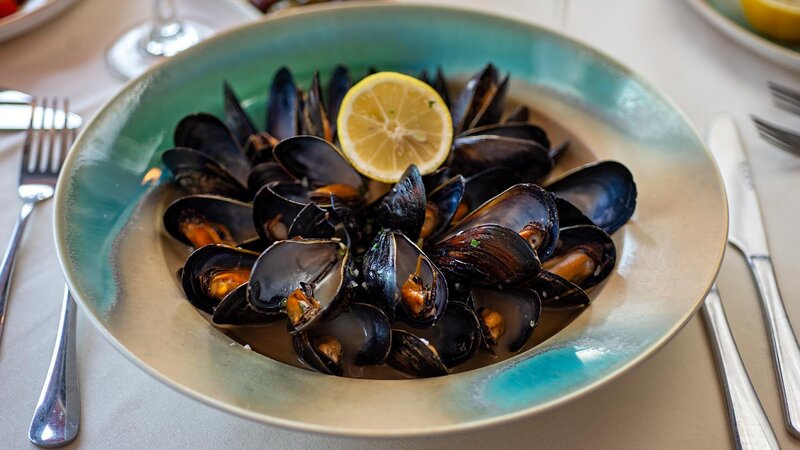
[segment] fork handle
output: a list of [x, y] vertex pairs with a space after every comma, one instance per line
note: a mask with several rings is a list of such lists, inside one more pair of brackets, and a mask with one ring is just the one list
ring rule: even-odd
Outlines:
[[78, 433], [80, 418], [80, 402], [76, 360], [75, 333], [77, 306], [66, 286], [58, 333], [49, 369], [29, 430], [29, 440], [34, 444], [41, 447], [60, 447], [73, 441]]
[[30, 215], [36, 203], [30, 202], [25, 202], [22, 207], [17, 221], [13, 230], [9, 244], [0, 267], [0, 340], [2, 339], [2, 335], [5, 316], [5, 312], [9, 297], [12, 274], [15, 263], [17, 251], [26, 227]]
[[800, 438], [800, 348], [783, 304], [771, 260], [768, 256], [754, 256], [747, 258], [758, 288], [767, 323], [773, 355], [773, 359], [780, 388], [787, 427], [790, 433], [796, 438]]
[[722, 305], [716, 285], [714, 285], [704, 301], [701, 310], [709, 337], [712, 343], [718, 370], [724, 388], [730, 426], [737, 449], [779, 449], [775, 435], [756, 393], [746, 370], [733, 337]]

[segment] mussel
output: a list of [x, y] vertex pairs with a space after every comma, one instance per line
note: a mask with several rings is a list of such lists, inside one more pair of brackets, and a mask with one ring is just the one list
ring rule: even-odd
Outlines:
[[521, 349], [530, 338], [539, 320], [541, 312], [541, 301], [538, 294], [534, 291], [526, 289], [505, 289], [501, 290], [478, 287], [473, 287], [471, 291], [471, 300], [480, 323], [485, 347], [492, 353], [512, 353]]
[[174, 238], [187, 245], [197, 248], [210, 244], [222, 244], [234, 246], [258, 236], [252, 220], [253, 209], [250, 205], [239, 201], [219, 196], [207, 195], [191, 195], [180, 198], [169, 205], [164, 213], [163, 222], [165, 230]]
[[181, 282], [186, 296], [190, 303], [206, 313], [213, 314], [215, 309], [223, 299], [237, 288], [247, 283], [253, 266], [258, 257], [257, 253], [221, 245], [207, 245], [193, 252], [187, 260], [181, 273]]

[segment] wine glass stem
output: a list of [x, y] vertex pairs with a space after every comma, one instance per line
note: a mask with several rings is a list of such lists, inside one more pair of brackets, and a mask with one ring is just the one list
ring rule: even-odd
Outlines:
[[154, 9], [152, 30], [150, 34], [150, 40], [158, 42], [172, 38], [181, 32], [182, 25], [177, 18], [175, 0], [154, 0]]

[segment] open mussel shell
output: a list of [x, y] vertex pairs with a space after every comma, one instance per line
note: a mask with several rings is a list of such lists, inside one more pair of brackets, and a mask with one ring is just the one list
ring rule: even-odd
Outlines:
[[527, 240], [540, 258], [544, 259], [552, 253], [556, 245], [559, 233], [559, 221], [556, 205], [553, 196], [535, 184], [517, 184], [489, 200], [469, 214], [448, 231], [445, 236], [451, 236], [463, 231], [483, 225], [490, 224], [498, 225], [517, 232]]
[[496, 285], [516, 285], [531, 281], [538, 275], [542, 264], [530, 244], [516, 232], [496, 224], [487, 224], [468, 229], [448, 236], [428, 247], [428, 254], [436, 266], [458, 278], [467, 279], [477, 284]]
[[503, 120], [503, 122], [528, 122], [530, 119], [530, 111], [528, 107], [521, 104], [509, 112], [507, 116]]
[[[262, 253], [253, 267], [248, 285], [248, 299], [254, 309], [268, 313], [285, 312], [289, 317], [289, 327], [292, 334], [300, 332], [319, 320], [331, 320], [344, 310], [349, 302], [354, 285], [350, 250], [340, 242], [331, 240], [283, 240], [275, 243]], [[299, 299], [296, 304], [291, 301]]]
[[417, 167], [412, 164], [405, 171], [399, 180], [382, 200], [377, 209], [377, 219], [380, 225], [388, 229], [402, 232], [406, 236], [413, 241], [418, 240], [426, 215], [426, 196], [425, 189], [421, 175]]
[[428, 194], [424, 221], [420, 235], [426, 239], [432, 238], [443, 232], [450, 224], [458, 209], [464, 195], [465, 181], [461, 175], [457, 175], [440, 185]]
[[208, 244], [222, 244], [234, 246], [258, 236], [252, 221], [253, 211], [251, 205], [229, 198], [212, 195], [191, 195], [177, 199], [166, 208], [163, 218], [163, 223], [166, 231], [174, 238], [187, 245], [198, 248]]
[[453, 143], [450, 166], [452, 170], [465, 176], [469, 176], [491, 167], [503, 167], [513, 171], [521, 176], [525, 182], [538, 182], [548, 175], [553, 167], [553, 162], [548, 153], [548, 149], [531, 140], [489, 135], [476, 135], [472, 136], [458, 136]]
[[277, 139], [266, 132], [260, 132], [249, 136], [243, 145], [243, 151], [252, 166], [268, 162], [274, 162], [272, 151], [273, 147], [278, 143]]
[[237, 326], [262, 325], [284, 319], [284, 315], [280, 313], [266, 313], [255, 310], [250, 304], [247, 298], [247, 285], [246, 282], [225, 296], [219, 303], [214, 310], [212, 321], [215, 325], [228, 325]]
[[208, 245], [194, 251], [185, 262], [181, 275], [181, 283], [185, 294], [189, 302], [202, 311], [211, 314], [225, 296], [238, 287], [247, 282], [250, 272], [258, 257], [257, 253], [222, 245]]
[[591, 301], [585, 291], [573, 283], [555, 274], [542, 270], [539, 276], [529, 287], [538, 294], [541, 300], [543, 307], [557, 309], [570, 309], [583, 307], [589, 305]]
[[253, 199], [252, 219], [258, 234], [264, 242], [270, 243], [289, 238], [288, 232], [294, 220], [308, 202], [308, 190], [301, 182], [278, 182], [269, 183], [261, 188]]
[[428, 174], [422, 176], [424, 186], [426, 192], [431, 192], [441, 185], [449, 180], [453, 177], [449, 168], [450, 167], [443, 166]]
[[252, 120], [243, 108], [239, 99], [227, 81], [223, 83], [223, 91], [225, 118], [225, 123], [233, 133], [239, 143], [240, 147], [244, 147], [250, 137], [258, 132]]
[[371, 305], [356, 303], [351, 303], [347, 310], [330, 321], [322, 321], [312, 329], [294, 335], [293, 339], [295, 351], [300, 359], [309, 366], [323, 373], [353, 376], [352, 372], [357, 371], [353, 366], [365, 366], [383, 364], [391, 348], [391, 326], [388, 319], [382, 311]]
[[363, 196], [367, 189], [362, 178], [332, 144], [320, 138], [313, 136], [296, 136], [282, 141], [272, 150], [276, 160], [284, 169], [288, 173], [297, 179], [308, 183], [312, 189], [328, 187], [333, 194], [343, 202], [348, 203], [357, 203], [363, 200]]
[[435, 325], [445, 310], [447, 303], [447, 287], [444, 275], [416, 245], [401, 233], [383, 229], [378, 235], [364, 257], [363, 265], [364, 273], [364, 281], [373, 303], [384, 311], [390, 319], [394, 320], [396, 314], [402, 321], [415, 328], [426, 328]]
[[252, 168], [248, 176], [248, 188], [254, 195], [264, 186], [272, 182], [277, 181], [289, 182], [294, 180], [294, 178], [287, 174], [280, 165], [275, 162], [264, 162], [256, 165]]
[[495, 65], [489, 64], [468, 81], [451, 107], [451, 114], [454, 125], [454, 129], [457, 134], [471, 128], [499, 121], [508, 87], [508, 76], [501, 81]]
[[544, 148], [549, 149], [551, 144], [546, 133], [542, 128], [530, 123], [524, 122], [505, 122], [503, 123], [496, 123], [471, 129], [463, 133], [462, 136], [474, 136], [487, 135], [534, 141]]
[[236, 177], [240, 181], [246, 180], [250, 168], [247, 160], [236, 138], [233, 133], [224, 122], [212, 115], [203, 113], [186, 116], [180, 121], [175, 130], [173, 139], [176, 147], [181, 147], [194, 149], [206, 154]]
[[449, 368], [457, 366], [467, 361], [476, 354], [482, 343], [482, 332], [477, 316], [471, 307], [464, 303], [453, 302], [448, 304], [447, 308], [440, 320], [435, 326], [424, 329], [410, 331], [416, 336], [428, 342], [435, 350], [440, 360]]
[[541, 314], [541, 300], [535, 291], [524, 289], [506, 289], [500, 290], [478, 287], [473, 287], [471, 291], [471, 299], [482, 329], [484, 344], [493, 353], [512, 353], [521, 349], [530, 338]]
[[627, 222], [634, 212], [636, 204], [637, 190], [631, 172], [621, 163], [614, 161], [603, 161], [579, 167], [545, 187], [557, 196], [566, 199], [580, 210], [595, 224], [607, 233], [611, 234]]
[[288, 230], [288, 238], [291, 239], [296, 237], [300, 237], [306, 239], [330, 239], [334, 237], [337, 229], [331, 221], [332, 217], [330, 212], [312, 203], [308, 203], [296, 216]]
[[391, 350], [387, 358], [386, 362], [392, 367], [415, 377], [424, 378], [447, 375], [449, 373], [447, 368], [434, 350], [429, 347], [427, 342], [411, 333], [403, 330], [392, 329]]
[[282, 140], [297, 135], [299, 130], [298, 122], [300, 103], [298, 91], [292, 75], [288, 68], [282, 66], [275, 75], [271, 85], [267, 106], [267, 118], [266, 129], [268, 133], [277, 139]]
[[587, 289], [599, 283], [613, 271], [616, 260], [616, 249], [613, 241], [608, 234], [599, 228], [592, 225], [579, 225], [560, 229], [558, 244], [551, 257], [543, 263], [543, 268], [577, 285], [583, 289]]
[[174, 148], [165, 151], [162, 155], [162, 161], [170, 170], [177, 185], [190, 194], [214, 194], [244, 200], [248, 199], [249, 195], [243, 181], [239, 179], [213, 159], [200, 151], [186, 148]]
[[318, 72], [315, 72], [309, 89], [301, 104], [300, 115], [300, 134], [314, 136], [324, 139], [330, 143], [332, 140], [332, 134], [328, 116], [325, 109]]

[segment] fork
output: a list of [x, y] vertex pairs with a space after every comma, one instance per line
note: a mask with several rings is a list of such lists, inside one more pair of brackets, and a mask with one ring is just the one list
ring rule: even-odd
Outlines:
[[[34, 123], [34, 113], [32, 116], [23, 146], [18, 186], [18, 195], [23, 202], [19, 216], [12, 233], [11, 239], [0, 266], [0, 340], [2, 335], [6, 307], [9, 299], [11, 280], [17, 253], [26, 225], [35, 205], [52, 197], [54, 193], [55, 184], [70, 143], [74, 137], [75, 130], [68, 127], [66, 121], [57, 129], [53, 112], [59, 105], [59, 100], [55, 98], [49, 100], [45, 97], [41, 102], [42, 109], [50, 112], [39, 116], [38, 123]], [[62, 103], [65, 113], [69, 113], [69, 102], [65, 98]], [[35, 97], [31, 102], [31, 107], [35, 110], [37, 103]]]
[[773, 82], [769, 82], [768, 85], [773, 95], [773, 99], [776, 106], [780, 108], [796, 114], [800, 114], [800, 92]]
[[766, 141], [781, 149], [800, 157], [800, 135], [767, 122], [760, 118], [755, 116], [751, 116], [758, 130], [760, 136]]

